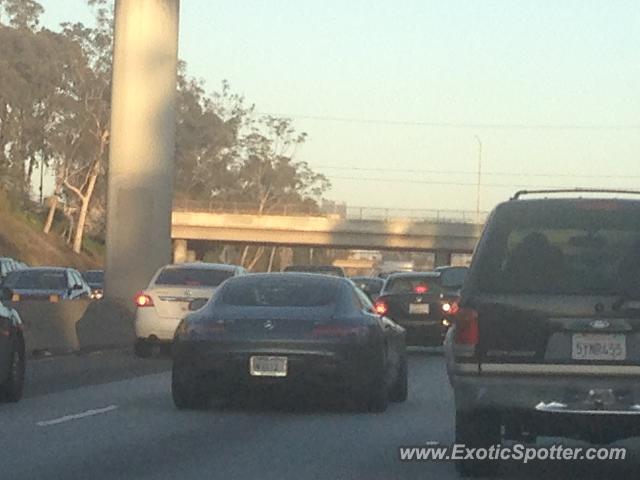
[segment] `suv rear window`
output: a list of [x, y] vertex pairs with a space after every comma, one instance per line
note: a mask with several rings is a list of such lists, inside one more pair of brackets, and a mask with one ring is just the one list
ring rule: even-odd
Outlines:
[[480, 290], [492, 293], [573, 294], [613, 294], [631, 292], [640, 292], [640, 207], [630, 202], [613, 202], [576, 201], [572, 202], [531, 205], [497, 212], [486, 240], [486, 248], [479, 254], [477, 286]]
[[193, 268], [179, 268], [171, 267], [163, 270], [154, 283], [157, 285], [176, 285], [195, 286], [214, 287], [218, 286], [223, 282], [234, 275], [234, 271], [217, 269]]
[[277, 279], [271, 278], [247, 278], [227, 284], [222, 293], [220, 303], [233, 306], [272, 307], [318, 307], [336, 304], [339, 288], [334, 282], [301, 280], [300, 278], [290, 279]]

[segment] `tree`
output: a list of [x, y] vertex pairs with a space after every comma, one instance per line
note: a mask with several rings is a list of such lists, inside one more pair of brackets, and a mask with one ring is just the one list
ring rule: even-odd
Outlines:
[[[288, 206], [305, 206], [309, 209], [317, 208], [318, 201], [322, 195], [331, 185], [324, 175], [313, 172], [306, 162], [295, 161], [295, 154], [307, 137], [306, 133], [297, 133], [290, 119], [265, 116], [257, 119], [249, 124], [248, 132], [241, 140], [238, 150], [240, 158], [235, 191], [230, 196], [231, 200], [249, 202], [255, 205], [258, 214], [268, 213], [277, 207]], [[254, 268], [265, 252], [264, 247], [258, 247], [254, 249], [253, 257], [249, 260], [250, 247], [246, 246], [240, 261], [250, 269]]]
[[76, 204], [77, 217], [73, 237], [73, 250], [77, 253], [81, 252], [88, 213], [98, 180], [105, 175], [110, 135], [110, 88], [111, 84], [112, 12], [104, 6], [105, 1], [94, 1], [89, 3], [97, 7], [96, 28], [87, 28], [81, 23], [63, 24], [63, 36], [77, 48], [70, 50], [68, 77], [69, 88], [63, 102], [64, 115], [56, 134], [58, 159], [57, 178], [59, 187], [68, 190], [73, 196], [72, 204]]
[[178, 103], [176, 141], [176, 168], [175, 189], [176, 197], [208, 201], [222, 197], [230, 190], [235, 182], [233, 147], [237, 144], [239, 118], [246, 116], [250, 110], [244, 108], [241, 98], [230, 93], [228, 84], [223, 83], [223, 93], [214, 100], [206, 95], [202, 83], [186, 75], [186, 65], [181, 62], [178, 78]]
[[14, 28], [0, 25], [0, 90], [0, 170], [4, 187], [27, 198], [30, 190], [30, 177], [37, 162], [46, 162], [49, 157], [49, 135], [60, 118], [56, 109], [56, 105], [60, 95], [65, 66], [62, 57], [66, 47], [64, 39], [59, 34], [46, 30], [35, 32], [25, 28]]
[[33, 31], [39, 24], [39, 18], [42, 13], [44, 13], [44, 9], [37, 1], [31, 0], [0, 0], [0, 11], [3, 11], [9, 18], [9, 25], [16, 28], [25, 28]]

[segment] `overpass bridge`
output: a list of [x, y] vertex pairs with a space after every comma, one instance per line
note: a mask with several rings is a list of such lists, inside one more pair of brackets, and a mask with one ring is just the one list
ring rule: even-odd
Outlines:
[[308, 214], [282, 209], [275, 213], [259, 214], [238, 208], [232, 212], [209, 207], [176, 204], [172, 216], [171, 236], [174, 244], [174, 260], [179, 261], [187, 256], [187, 240], [203, 240], [231, 244], [250, 244], [274, 246], [301, 246], [354, 249], [434, 252], [437, 265], [449, 264], [452, 253], [472, 253], [480, 235], [484, 218], [478, 218], [475, 213], [455, 211], [404, 211], [405, 218], [399, 218], [398, 212], [391, 209], [369, 209], [353, 208], [341, 213], [320, 213]]

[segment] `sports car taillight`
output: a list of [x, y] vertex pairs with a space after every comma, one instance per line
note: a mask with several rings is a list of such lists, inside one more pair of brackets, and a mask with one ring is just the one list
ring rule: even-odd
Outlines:
[[469, 308], [461, 308], [455, 316], [455, 344], [460, 345], [474, 346], [478, 344], [479, 338], [478, 317], [478, 313], [476, 310]]

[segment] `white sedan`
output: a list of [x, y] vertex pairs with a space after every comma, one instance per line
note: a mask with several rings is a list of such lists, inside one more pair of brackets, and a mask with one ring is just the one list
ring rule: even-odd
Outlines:
[[135, 332], [136, 336], [135, 347], [135, 354], [141, 357], [149, 357], [164, 344], [168, 344], [172, 341], [176, 328], [181, 320], [189, 311], [189, 304], [194, 300], [208, 300], [213, 294], [219, 285], [229, 278], [247, 273], [244, 268], [234, 265], [203, 263], [189, 263], [185, 264], [174, 264], [163, 267], [155, 274], [146, 290], [138, 293], [135, 298], [136, 305]]

